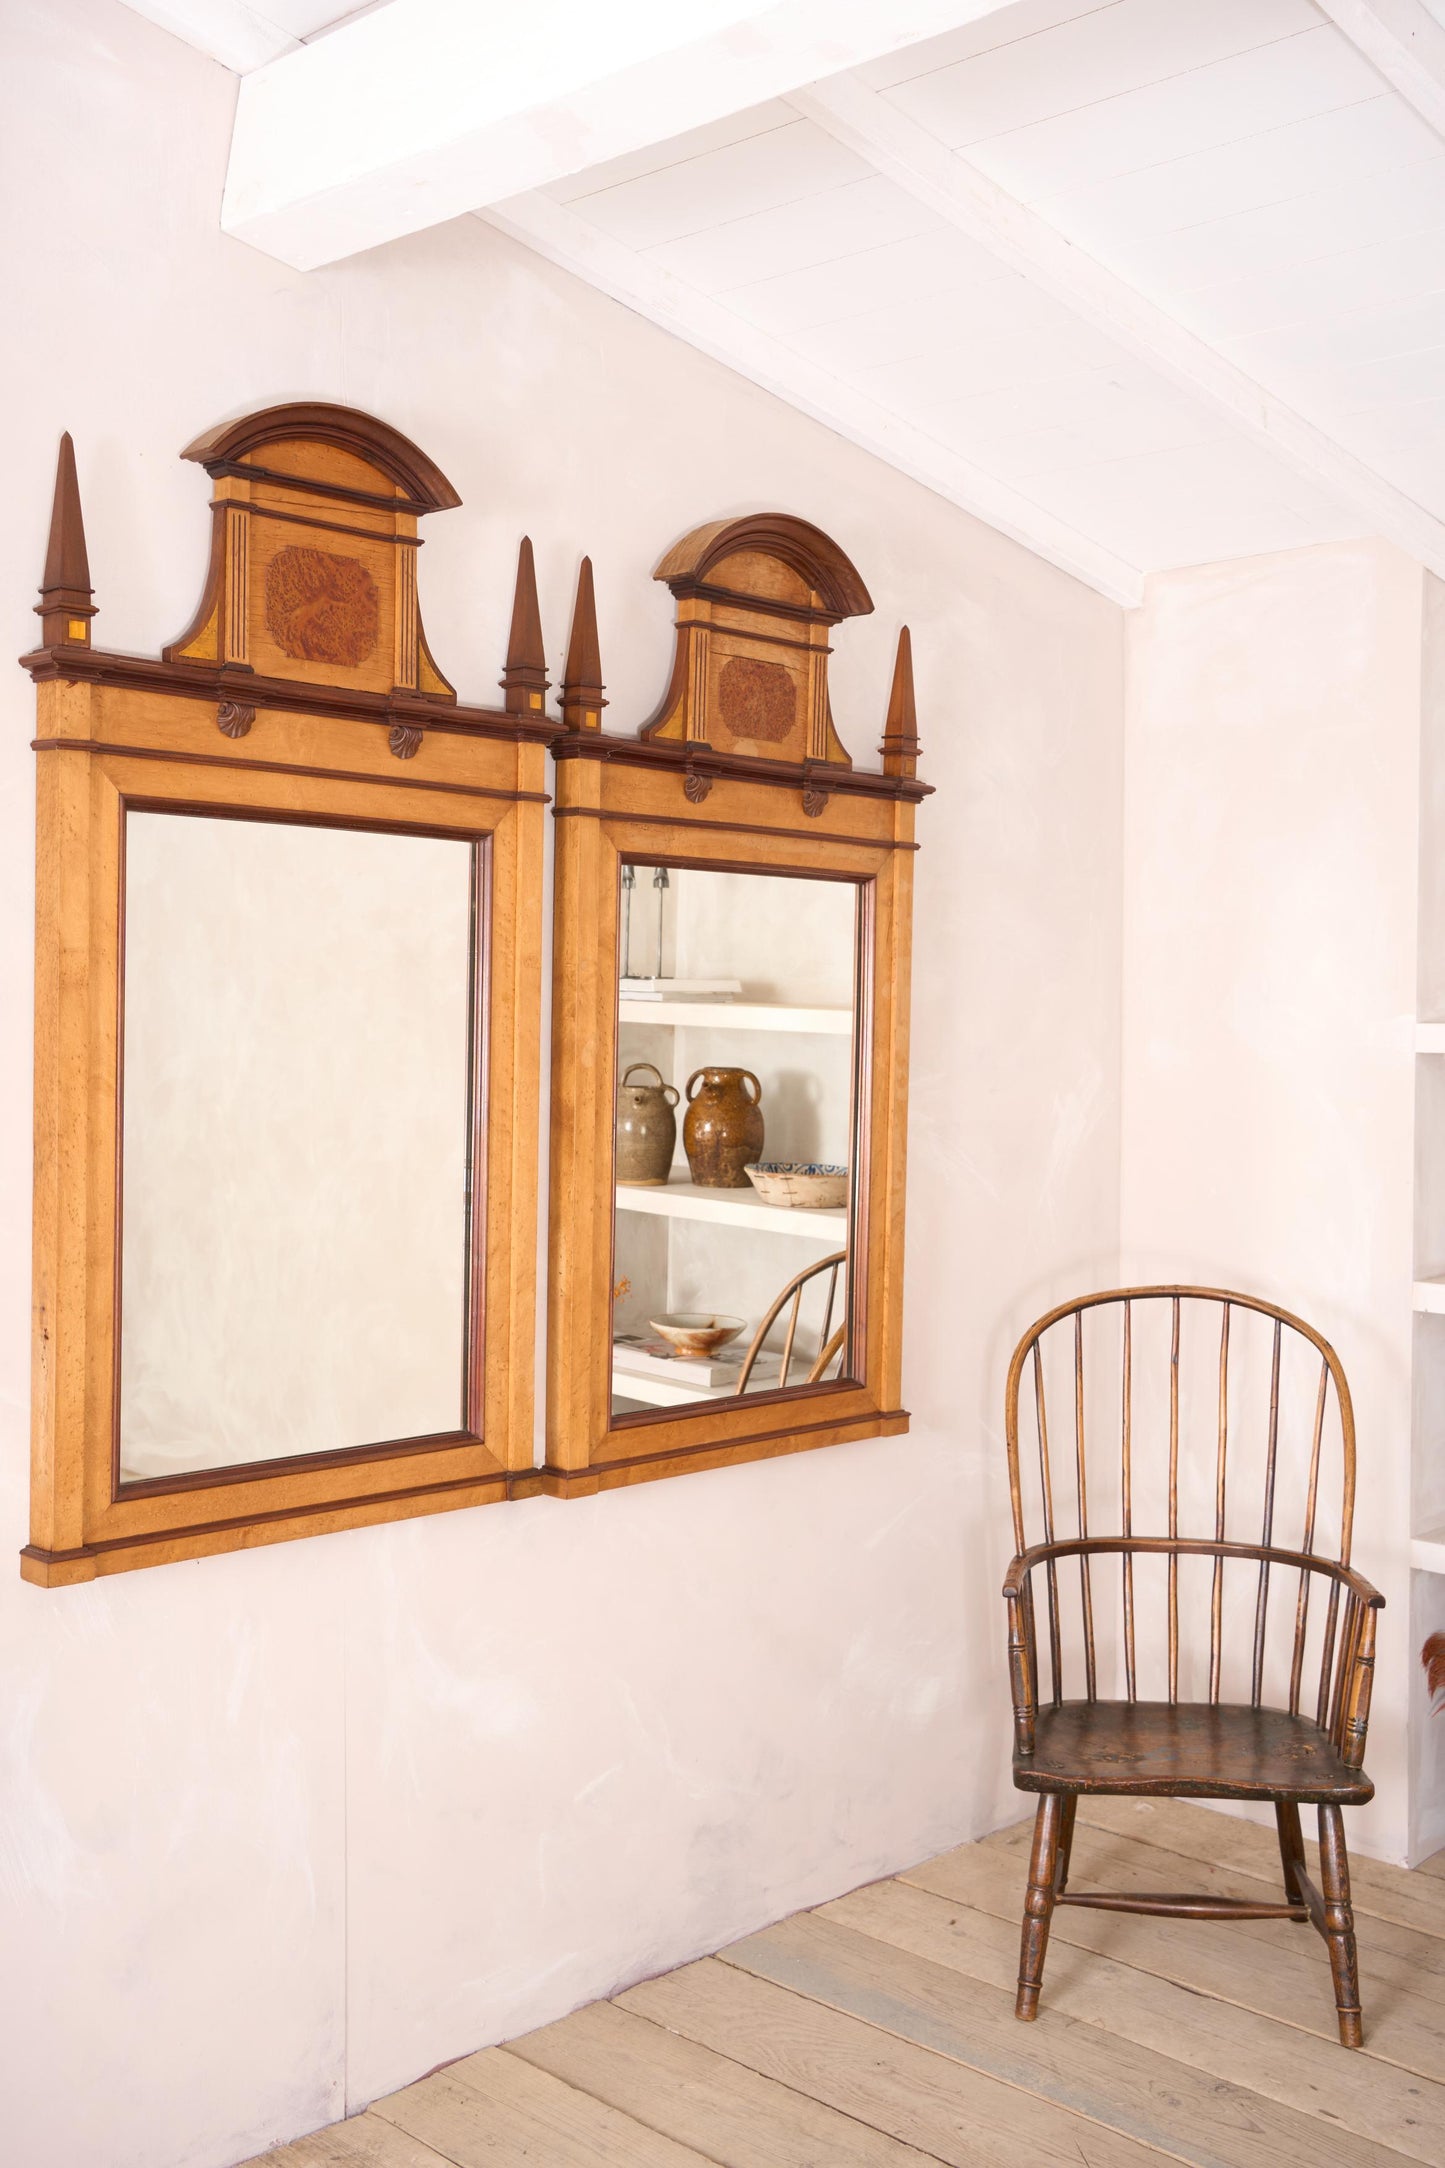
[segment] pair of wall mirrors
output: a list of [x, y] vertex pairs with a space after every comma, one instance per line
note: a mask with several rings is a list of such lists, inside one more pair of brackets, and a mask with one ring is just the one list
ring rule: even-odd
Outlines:
[[[500, 705], [463, 706], [432, 658], [417, 606], [418, 519], [460, 501], [433, 462], [390, 426], [342, 406], [271, 407], [189, 446], [214, 481], [210, 566], [195, 622], [158, 660], [94, 647], [94, 608], [72, 446], [63, 440], [41, 599], [42, 645], [23, 659], [37, 685], [37, 961], [32, 1527], [21, 1570], [45, 1587], [189, 1556], [508, 1498], [579, 1493], [908, 1428], [900, 1388], [911, 877], [918, 752], [907, 632], [902, 634], [878, 771], [855, 771], [833, 728], [826, 679], [832, 626], [873, 606], [838, 545], [791, 515], [755, 515], [697, 528], [657, 568], [677, 600], [675, 665], [658, 713], [635, 735], [607, 728], [590, 565], [583, 561], [559, 708], [552, 717], [529, 542], [522, 545]], [[545, 835], [555, 821], [544, 1458], [534, 1442]]]

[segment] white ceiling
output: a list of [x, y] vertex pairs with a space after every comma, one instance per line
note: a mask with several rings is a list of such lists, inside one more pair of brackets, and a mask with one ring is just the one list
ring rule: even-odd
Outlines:
[[[482, 206], [482, 214], [1126, 602], [1149, 571], [1379, 531], [1445, 573], [1445, 139], [1444, 0], [1327, 0], [1330, 18], [1310, 0], [1031, 0], [988, 10], [959, 4], [965, 27], [878, 57], [663, 142], [632, 122], [628, 154]], [[326, 29], [327, 0], [147, 0], [141, 10], [238, 69], [291, 69], [290, 44]], [[307, 56], [312, 80], [355, 36], [343, 27]]]

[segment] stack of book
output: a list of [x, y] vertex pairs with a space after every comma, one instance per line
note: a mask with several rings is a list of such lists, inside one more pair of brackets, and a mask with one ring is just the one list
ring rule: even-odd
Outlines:
[[[666, 1341], [654, 1336], [624, 1333], [613, 1338], [613, 1366], [615, 1373], [664, 1378], [673, 1384], [690, 1384], [700, 1393], [736, 1387], [749, 1343], [736, 1343], [705, 1358], [691, 1358], [675, 1355]], [[749, 1377], [749, 1389], [776, 1382], [779, 1375], [781, 1356], [766, 1350], [762, 1351]]]

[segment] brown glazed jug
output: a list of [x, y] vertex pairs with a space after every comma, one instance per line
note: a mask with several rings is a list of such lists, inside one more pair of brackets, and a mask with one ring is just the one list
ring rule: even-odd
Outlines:
[[707, 1067], [694, 1072], [685, 1088], [688, 1105], [684, 1121], [684, 1145], [694, 1183], [703, 1187], [749, 1188], [745, 1165], [760, 1158], [764, 1141], [764, 1121], [760, 1110], [761, 1086], [752, 1072], [732, 1067]]
[[[644, 1062], [630, 1064], [619, 1087], [616, 1121], [616, 1182], [626, 1186], [662, 1186], [668, 1181], [676, 1143], [676, 1119], [674, 1109], [680, 1097], [675, 1087], [665, 1083], [655, 1065]], [[628, 1081], [643, 1070], [655, 1077], [655, 1085]]]

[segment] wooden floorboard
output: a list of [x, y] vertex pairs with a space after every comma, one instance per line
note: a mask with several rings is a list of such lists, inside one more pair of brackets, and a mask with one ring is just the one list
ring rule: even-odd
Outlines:
[[805, 1993], [793, 1992], [717, 1957], [628, 1991], [624, 2005], [814, 2098], [823, 2100], [953, 2168], [995, 2168], [1012, 2161], [1050, 2168], [1076, 2168], [1081, 2156], [1094, 2168], [1140, 2168], [1158, 2155], [1130, 2140], [1093, 2129], [1081, 2118], [962, 2062]]
[[[1020, 2026], [1011, 2013], [1031, 1815], [992, 1836], [845, 1896], [500, 2048], [488, 2048], [376, 2103], [366, 2112], [260, 2157], [268, 2168], [943, 2168], [1400, 2168], [1407, 2162], [1445, 2168], [1445, 1852], [1412, 1874], [1361, 1858], [1351, 1860], [1366, 2037], [1361, 2053], [1338, 2048], [1328, 1961], [1314, 1931], [1285, 1922], [1192, 1923], [1068, 1908], [1056, 1911], [1038, 2023]], [[1095, 1799], [1081, 1805], [1071, 1885], [1279, 1897], [1274, 1831], [1185, 1802]]]
[[[1136, 1970], [1142, 1990], [1152, 1994], [1160, 1983], [1219, 2001], [1306, 2033], [1329, 2051], [1320, 2066], [1333, 2086], [1338, 2052], [1336, 2018], [1327, 1952], [1310, 1927], [1288, 1928], [1274, 1922], [1235, 1923], [1210, 1929], [1188, 1922], [1063, 1906], [1053, 1916], [1048, 1984], [1051, 1995], [1065, 1976], [1089, 1976], [1091, 1960], [1075, 1961], [1063, 1951], [1090, 1951]], [[1445, 2007], [1413, 1986], [1417, 1976], [1407, 1961], [1385, 1979], [1375, 1966], [1376, 1923], [1362, 1923], [1360, 1957], [1370, 2056], [1445, 2085]], [[907, 1872], [898, 1884], [928, 1893], [999, 1922], [1015, 1958], [1024, 1858], [986, 1845], [970, 1845]], [[1178, 1889], [1199, 1880], [1198, 1870], [1178, 1857], [1136, 1844], [1126, 1851], [1119, 1841], [1080, 1826], [1074, 1852], [1075, 1883], [1078, 1887]], [[1242, 1878], [1221, 1878], [1221, 1887], [1244, 1891]]]

